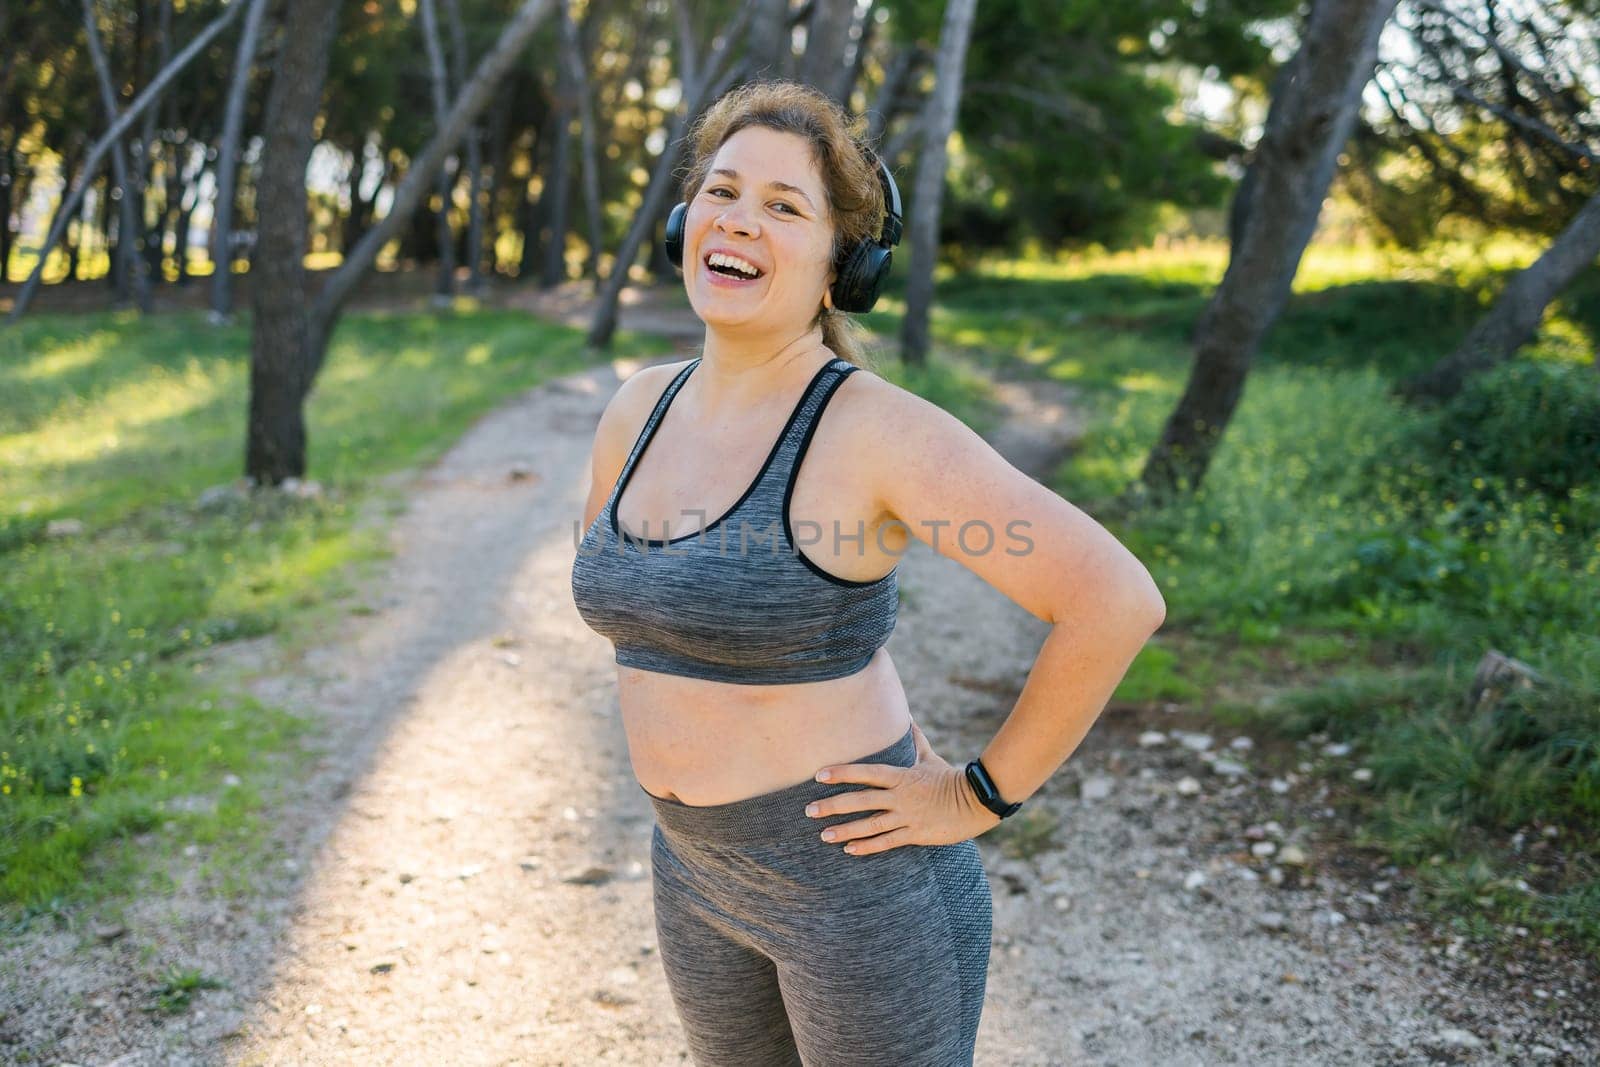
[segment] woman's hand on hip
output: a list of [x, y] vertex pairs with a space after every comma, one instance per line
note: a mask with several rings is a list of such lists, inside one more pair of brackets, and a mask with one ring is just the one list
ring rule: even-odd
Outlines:
[[811, 802], [806, 813], [817, 818], [855, 812], [871, 812], [863, 818], [833, 825], [822, 831], [824, 841], [841, 846], [851, 855], [873, 854], [908, 844], [931, 845], [954, 844], [980, 835], [1000, 823], [1000, 817], [984, 807], [973, 793], [962, 768], [955, 768], [934, 752], [919, 726], [911, 724], [918, 759], [912, 767], [872, 763], [830, 765], [817, 771], [817, 781], [864, 784], [875, 788], [853, 790]]

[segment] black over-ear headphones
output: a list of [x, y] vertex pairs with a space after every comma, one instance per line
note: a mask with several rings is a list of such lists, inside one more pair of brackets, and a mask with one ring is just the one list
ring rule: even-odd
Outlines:
[[[858, 241], [853, 247], [842, 250], [835, 264], [836, 277], [831, 289], [834, 307], [841, 311], [858, 313], [870, 311], [875, 304], [890, 271], [893, 246], [899, 244], [903, 231], [902, 203], [896, 183], [881, 158], [872, 154], [884, 193], [886, 213], [882, 230], [878, 238]], [[688, 203], [679, 203], [671, 210], [666, 225], [664, 243], [667, 256], [676, 267], [682, 270], [684, 232]]]

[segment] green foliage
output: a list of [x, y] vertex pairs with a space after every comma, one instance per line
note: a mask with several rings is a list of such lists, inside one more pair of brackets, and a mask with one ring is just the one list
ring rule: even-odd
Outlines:
[[202, 990], [227, 988], [227, 983], [207, 976], [197, 969], [169, 966], [160, 979], [153, 993], [153, 1002], [142, 1009], [148, 1012], [172, 1015], [181, 1013], [190, 1007], [194, 992]]
[[1427, 452], [1461, 496], [1477, 495], [1479, 476], [1494, 475], [1504, 482], [1559, 498], [1567, 498], [1575, 488], [1600, 483], [1600, 377], [1589, 365], [1533, 359], [1515, 359], [1469, 378], [1463, 390], [1442, 407], [1434, 418], [1418, 424], [1416, 447]]
[[[935, 330], [942, 343], [1082, 386], [1082, 408], [1095, 416], [1057, 476], [1057, 491], [1105, 522], [1148, 568], [1167, 601], [1167, 626], [1133, 664], [1118, 699], [1204, 701], [1221, 719], [1297, 739], [1346, 739], [1372, 779], [1351, 788], [1362, 841], [1419, 868], [1415, 878], [1430, 906], [1512, 921], [1600, 948], [1600, 842], [1594, 839], [1600, 776], [1600, 532], [1577, 519], [1595, 514], [1592, 369], [1572, 363], [1565, 337], [1589, 329], [1568, 304], [1556, 308], [1523, 364], [1474, 383], [1473, 393], [1442, 413], [1408, 408], [1393, 395], [1397, 380], [1447, 351], [1470, 323], [1491, 270], [1459, 249], [1434, 249], [1423, 259], [1363, 257], [1313, 245], [1285, 318], [1270, 336], [1201, 488], [1163, 508], [1126, 514], [1101, 506], [1136, 478], [1189, 373], [1187, 329], [1219, 271], [1209, 255], [1090, 256], [1060, 264], [992, 264], [943, 286]], [[1462, 706], [1472, 669], [1489, 647], [1531, 663], [1552, 682], [1480, 710]], [[1512, 834], [1541, 835], [1543, 826], [1560, 835], [1566, 867], [1549, 869], [1505, 844]], [[1177, 696], [1160, 680], [1169, 673], [1198, 693]], [[1323, 769], [1343, 777], [1349, 760]]]
[[[1155, 229], [1161, 204], [1214, 207], [1224, 202], [1231, 184], [1202, 146], [1198, 125], [1176, 118], [1177, 92], [1161, 64], [1193, 63], [1239, 85], [1265, 82], [1273, 63], [1256, 31], [1258, 22], [1292, 14], [1295, 6], [1274, 0], [1205, 8], [1170, 0], [1138, 5], [1032, 0], [986, 0], [977, 8], [964, 77], [959, 120], [960, 135], [941, 221], [941, 244], [947, 248], [1020, 250], [1031, 241], [1048, 248], [1067, 242], [1098, 242], [1111, 248], [1142, 244]], [[894, 2], [889, 26], [897, 40], [937, 43], [943, 5]]]

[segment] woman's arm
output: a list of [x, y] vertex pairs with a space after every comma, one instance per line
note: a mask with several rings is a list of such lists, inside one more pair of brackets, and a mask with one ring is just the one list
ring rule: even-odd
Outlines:
[[882, 507], [941, 555], [957, 560], [1033, 615], [1053, 624], [1014, 708], [981, 756], [1005, 802], [1029, 798], [1079, 746], [1142, 646], [1164, 621], [1165, 603], [1147, 569], [1111, 533], [1084, 512], [1014, 467], [969, 427], [937, 405], [879, 379], [871, 405], [877, 432], [861, 447]]

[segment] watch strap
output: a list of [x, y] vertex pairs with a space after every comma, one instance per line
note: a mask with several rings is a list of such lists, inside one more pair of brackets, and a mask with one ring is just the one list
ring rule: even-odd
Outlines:
[[965, 775], [975, 794], [983, 805], [1003, 819], [1015, 813], [1021, 806], [1021, 801], [1008, 804], [1004, 802], [987, 770], [983, 765], [980, 757], [969, 762], [965, 769]]

